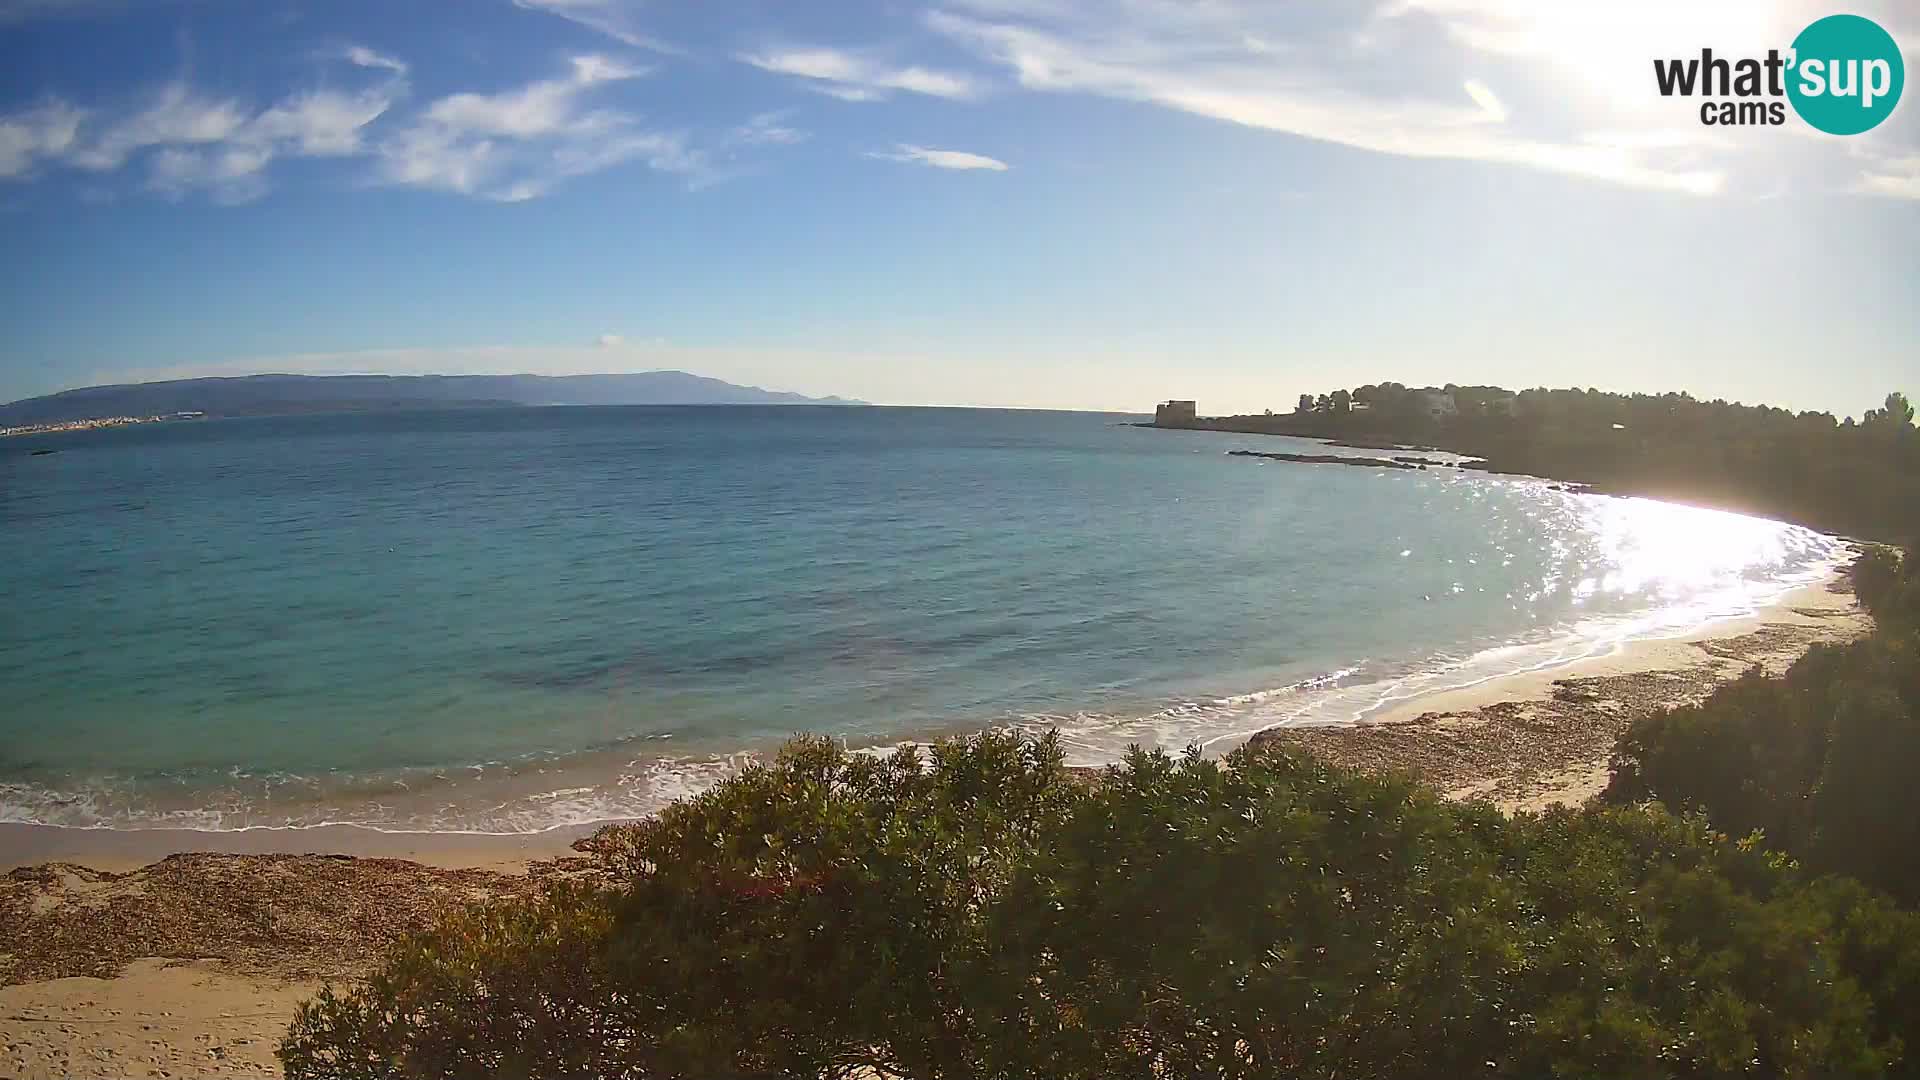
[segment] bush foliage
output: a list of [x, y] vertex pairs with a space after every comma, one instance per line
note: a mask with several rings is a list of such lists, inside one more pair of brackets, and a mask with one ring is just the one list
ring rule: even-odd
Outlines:
[[1920, 1046], [1920, 919], [1852, 882], [1811, 878], [1787, 859], [1652, 806], [1504, 818], [1488, 806], [1451, 804], [1404, 778], [1358, 776], [1278, 746], [1217, 761], [1137, 752], [1096, 780], [1066, 770], [1056, 741], [993, 733], [875, 759], [808, 737], [702, 796], [599, 838], [605, 882], [558, 887], [539, 904], [479, 907], [404, 945], [371, 981], [307, 1004], [280, 1051], [289, 1077], [984, 1077], [1877, 1076], [1909, 1068], [1907, 1046]]
[[1876, 548], [1861, 559], [1853, 571], [1856, 593], [1879, 624], [1872, 636], [1847, 645], [1817, 647], [1794, 664], [1782, 679], [1752, 672], [1695, 706], [1661, 711], [1634, 724], [1615, 747], [1609, 796], [1615, 801], [1658, 799], [1671, 806], [1703, 809], [1719, 827], [1738, 834], [1760, 832], [1768, 845], [1790, 852], [1813, 868], [1851, 875], [1911, 903], [1920, 902], [1920, 817], [1913, 814], [1910, 784], [1920, 768], [1920, 576], [1915, 558]]

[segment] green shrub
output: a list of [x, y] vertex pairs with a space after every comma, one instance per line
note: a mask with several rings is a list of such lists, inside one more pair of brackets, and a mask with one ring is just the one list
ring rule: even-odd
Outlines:
[[1868, 549], [1855, 564], [1852, 575], [1856, 593], [1862, 604], [1883, 627], [1898, 629], [1920, 625], [1920, 561], [1911, 547], [1904, 555], [1887, 546], [1875, 546]]
[[1893, 549], [1882, 545], [1875, 545], [1868, 548], [1856, 562], [1852, 570], [1852, 579], [1856, 595], [1866, 609], [1883, 619], [1891, 615], [1898, 606], [1905, 579], [1902, 556]]
[[1912, 578], [1914, 559], [1896, 559], [1882, 549], [1866, 555], [1855, 568], [1856, 590], [1880, 625], [1870, 637], [1848, 645], [1814, 648], [1778, 679], [1752, 672], [1696, 705], [1661, 711], [1634, 723], [1615, 747], [1608, 798], [1618, 803], [1657, 799], [1669, 805], [1703, 810], [1717, 826], [1737, 834], [1760, 831], [1769, 845], [1791, 853], [1814, 869], [1852, 875], [1909, 903], [1920, 902], [1920, 817], [1911, 812], [1910, 782], [1920, 769], [1920, 592]]
[[303, 1006], [280, 1053], [287, 1076], [355, 1080], [402, 1076], [464, 1078], [624, 1075], [649, 1033], [645, 1019], [634, 1015], [631, 995], [608, 980], [603, 955], [613, 925], [608, 893], [577, 885], [559, 885], [536, 903], [487, 903], [450, 916], [430, 932], [414, 936], [394, 949], [384, 967], [364, 984], [343, 995], [329, 987]]
[[650, 821], [602, 835], [598, 851], [616, 883], [560, 889], [537, 906], [480, 908], [408, 944], [367, 984], [308, 1005], [281, 1048], [289, 1077], [565, 1076], [670, 1077], [980, 1077], [1875, 1076], [1903, 1066], [1920, 980], [1920, 921], [1851, 883], [1809, 880], [1785, 859], [1651, 807], [1504, 819], [1487, 807], [1451, 804], [1405, 779], [1361, 777], [1287, 750], [1241, 751], [1222, 763], [1137, 752], [1096, 782], [1067, 773], [1055, 742], [992, 734], [881, 759], [848, 754], [819, 739], [798, 739], [776, 759]]

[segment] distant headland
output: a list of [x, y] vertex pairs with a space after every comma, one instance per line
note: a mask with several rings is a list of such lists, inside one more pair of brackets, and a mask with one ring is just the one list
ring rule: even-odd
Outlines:
[[168, 418], [190, 413], [212, 418], [309, 413], [563, 405], [865, 405], [860, 401], [835, 397], [815, 397], [734, 384], [681, 371], [664, 370], [633, 373], [560, 376], [520, 375], [358, 375], [318, 376], [271, 374], [86, 387], [0, 405], [0, 429], [38, 429], [110, 418]]
[[[1463, 468], [1549, 478], [1611, 494], [1644, 496], [1778, 518], [1853, 537], [1905, 543], [1920, 535], [1920, 433], [1910, 399], [1895, 391], [1856, 420], [1818, 412], [1695, 398], [1687, 393], [1625, 394], [1578, 388], [1510, 390], [1496, 386], [1409, 387], [1392, 381], [1301, 396], [1291, 411], [1206, 417], [1191, 399], [1162, 401], [1148, 427], [1312, 438], [1347, 447], [1403, 451], [1444, 451], [1474, 459]], [[1318, 456], [1261, 453], [1252, 456], [1318, 463]], [[1369, 464], [1371, 459], [1349, 459], [1339, 464]]]

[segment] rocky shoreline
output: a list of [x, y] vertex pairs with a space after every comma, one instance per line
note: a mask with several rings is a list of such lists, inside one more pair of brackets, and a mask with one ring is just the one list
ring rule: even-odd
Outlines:
[[1635, 654], [1579, 666], [1559, 678], [1549, 673], [1445, 695], [1355, 726], [1274, 728], [1254, 734], [1249, 745], [1291, 745], [1353, 769], [1410, 774], [1453, 797], [1486, 799], [1508, 811], [1539, 810], [1556, 803], [1578, 805], [1605, 789], [1612, 746], [1631, 723], [1657, 710], [1694, 703], [1756, 666], [1776, 675], [1817, 644], [1846, 642], [1870, 632], [1871, 621], [1856, 605], [1845, 577], [1801, 593], [1739, 634], [1640, 644]]
[[1227, 451], [1227, 456], [1252, 458], [1310, 464], [1327, 464], [1407, 470], [1425, 470], [1429, 465], [1444, 466], [1443, 462], [1408, 456], [1399, 456], [1389, 459], [1335, 455], [1310, 455], [1242, 450]]
[[[1226, 452], [1226, 456], [1308, 464], [1328, 464], [1423, 472], [1429, 469], [1450, 469], [1547, 480], [1551, 490], [1581, 493], [1585, 492], [1602, 493], [1594, 485], [1570, 481], [1557, 481], [1510, 469], [1493, 467], [1479, 459], [1442, 459], [1403, 453], [1384, 458], [1352, 455], [1302, 454], [1234, 449]], [[1313, 436], [1266, 432], [1254, 432], [1204, 426], [1172, 426], [1153, 423], [1134, 423], [1128, 426], [1168, 430], [1208, 431], [1231, 434], [1272, 434], [1344, 448], [1441, 453], [1450, 453], [1438, 447], [1373, 440], [1342, 440]]]

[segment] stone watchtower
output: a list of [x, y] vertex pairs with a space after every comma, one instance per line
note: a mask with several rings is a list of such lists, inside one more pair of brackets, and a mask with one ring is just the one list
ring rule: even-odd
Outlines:
[[1192, 400], [1169, 400], [1157, 405], [1155, 415], [1155, 426], [1166, 427], [1190, 427], [1196, 423], [1196, 402]]

